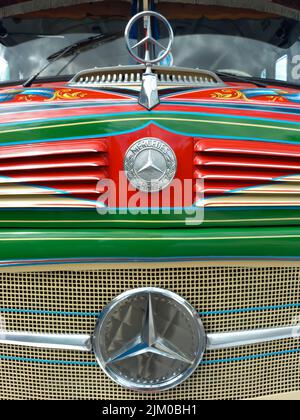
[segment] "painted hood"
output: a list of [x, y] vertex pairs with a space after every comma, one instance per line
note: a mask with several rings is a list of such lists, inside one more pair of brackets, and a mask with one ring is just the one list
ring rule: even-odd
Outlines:
[[[161, 104], [150, 112], [138, 105], [136, 92], [109, 91], [94, 89], [70, 88], [63, 85], [49, 85], [29, 88], [10, 88], [0, 90], [0, 222], [2, 227], [48, 227], [61, 226], [154, 227], [217, 226], [299, 224], [300, 193], [300, 91], [275, 88], [254, 88], [248, 85], [206, 89], [176, 91], [169, 89], [160, 92]], [[129, 187], [125, 175], [120, 177], [126, 152], [132, 143], [144, 137], [158, 138], [168, 143], [176, 153], [178, 164], [176, 177], [179, 181], [190, 180], [188, 197], [176, 197], [170, 193], [171, 200], [166, 207], [161, 193], [150, 194], [142, 193], [137, 200], [134, 191], [125, 192]], [[115, 200], [108, 200], [106, 180], [115, 181]], [[192, 214], [197, 208], [197, 220]]]

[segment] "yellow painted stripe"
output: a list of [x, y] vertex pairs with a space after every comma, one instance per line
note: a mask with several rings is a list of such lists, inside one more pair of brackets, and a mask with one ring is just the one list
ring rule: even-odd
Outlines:
[[[174, 221], [170, 220], [127, 220], [122, 219], [118, 220], [1, 220], [0, 223], [61, 223], [153, 223], [178, 223], [185, 223], [185, 220], [178, 220]], [[299, 221], [300, 218], [270, 218], [248, 219], [239, 219], [217, 220], [204, 220], [204, 223], [223, 223], [240, 222], [271, 221]], [[189, 223], [193, 220], [189, 219]]]
[[220, 220], [207, 220], [206, 223], [221, 223], [226, 222], [224, 223], [237, 222], [249, 222], [258, 221], [262, 222], [271, 221], [299, 221], [300, 219], [300, 218], [262, 218], [258, 219], [238, 219]]
[[230, 240], [235, 239], [239, 240], [244, 239], [273, 239], [296, 238], [300, 238], [300, 235], [276, 235], [274, 236], [239, 236], [235, 237], [231, 236], [227, 237], [172, 237], [165, 238], [157, 237], [151, 237], [147, 238], [143, 237], [139, 238], [135, 238], [113, 237], [114, 238], [106, 237], [93, 238], [89, 237], [85, 238], [85, 237], [72, 238], [68, 237], [49, 238], [49, 237], [42, 238], [38, 237], [34, 238], [0, 238], [0, 241], [63, 241], [99, 241], [199, 241], [222, 240]]
[[23, 128], [11, 130], [6, 130], [0, 131], [0, 134], [12, 133], [28, 131], [48, 129], [55, 128], [70, 127], [87, 125], [98, 124], [110, 123], [117, 122], [140, 121], [152, 121], [150, 120], [158, 121], [156, 120], [165, 121], [178, 121], [198, 123], [202, 123], [224, 125], [228, 125], [248, 127], [258, 127], [270, 129], [274, 129], [295, 132], [300, 132], [300, 129], [283, 127], [278, 126], [264, 125], [244, 123], [232, 122], [219, 121], [213, 120], [198, 119], [176, 118], [174, 117], [170, 118], [153, 116], [149, 115], [148, 117], [130, 118], [115, 119], [107, 120], [89, 121], [72, 123], [33, 127]]
[[177, 221], [179, 220], [174, 221], [170, 220], [157, 220], [153, 221], [149, 220], [142, 221], [134, 220], [126, 220], [122, 219], [124, 220], [0, 220], [0, 224], [3, 223], [57, 223], [183, 223], [184, 221], [185, 220]]

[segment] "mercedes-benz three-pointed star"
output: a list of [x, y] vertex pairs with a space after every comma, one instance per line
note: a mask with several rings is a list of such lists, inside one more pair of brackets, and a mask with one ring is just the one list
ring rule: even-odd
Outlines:
[[138, 336], [122, 348], [107, 361], [107, 364], [113, 363], [132, 358], [145, 354], [156, 355], [177, 361], [187, 363], [185, 364], [190, 365], [194, 362], [188, 356], [184, 354], [174, 345], [165, 338], [158, 335], [156, 331], [153, 310], [151, 293], [148, 294], [147, 308], [145, 314], [142, 330]]
[[155, 164], [153, 160], [152, 154], [152, 150], [149, 150], [148, 153], [147, 161], [137, 172], [139, 175], [142, 171], [143, 172], [150, 169], [150, 170], [153, 169], [162, 174], [165, 172], [156, 165]]

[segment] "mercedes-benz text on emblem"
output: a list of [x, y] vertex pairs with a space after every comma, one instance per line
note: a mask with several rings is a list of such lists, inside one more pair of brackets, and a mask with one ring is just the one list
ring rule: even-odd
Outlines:
[[159, 191], [167, 187], [173, 181], [177, 168], [177, 160], [174, 152], [168, 144], [156, 138], [145, 138], [136, 142], [128, 149], [125, 157], [124, 166], [127, 178], [135, 188], [145, 192], [154, 192]]
[[195, 370], [202, 359], [206, 344], [206, 337], [203, 326], [197, 313], [189, 303], [179, 296], [166, 290], [154, 288], [143, 288], [129, 291], [119, 296], [106, 307], [100, 317], [93, 338], [93, 348], [99, 364], [108, 375], [117, 383], [128, 388], [140, 391], [159, 391], [172, 388], [186, 380]]

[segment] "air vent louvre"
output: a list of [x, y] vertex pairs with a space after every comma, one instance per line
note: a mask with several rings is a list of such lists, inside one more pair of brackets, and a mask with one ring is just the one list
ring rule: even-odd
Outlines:
[[86, 207], [93, 206], [100, 193], [97, 187], [98, 181], [108, 176], [108, 158], [107, 145], [104, 140], [85, 140], [83, 141], [67, 141], [43, 143], [38, 143], [33, 145], [11, 146], [1, 147], [0, 160], [0, 207]]
[[195, 184], [196, 199], [201, 200], [204, 196], [206, 205], [237, 206], [300, 205], [300, 148], [296, 145], [287, 145], [250, 141], [240, 141], [205, 139], [196, 139], [194, 150], [194, 179], [203, 181]]

